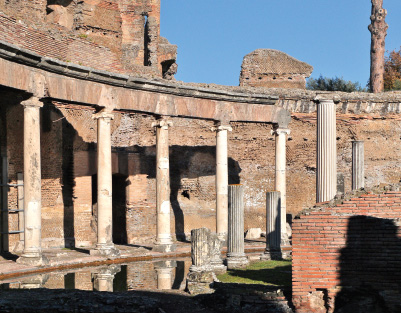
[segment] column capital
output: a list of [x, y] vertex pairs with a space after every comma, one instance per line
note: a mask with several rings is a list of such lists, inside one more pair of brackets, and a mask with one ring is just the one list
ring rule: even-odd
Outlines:
[[21, 101], [21, 106], [22, 104], [25, 108], [28, 107], [35, 107], [39, 108], [43, 107], [43, 101], [42, 103], [38, 97], [32, 97], [28, 99], [27, 100]]
[[96, 120], [101, 118], [106, 119], [110, 119], [110, 120], [114, 119], [114, 114], [110, 112], [104, 111], [106, 110], [101, 110], [101, 111], [94, 113], [93, 112], [92, 118]]
[[279, 135], [289, 135], [291, 133], [290, 129], [284, 128], [275, 127], [272, 131], [271, 129], [271, 134], [274, 135], [278, 136]]
[[173, 122], [169, 120], [165, 119], [162, 119], [158, 120], [152, 123], [152, 127], [158, 127], [164, 129], [168, 129], [168, 128], [173, 126]]
[[224, 124], [220, 122], [218, 124], [217, 122], [215, 126], [210, 129], [213, 131], [217, 131], [217, 132], [226, 130], [227, 131], [232, 131], [232, 127], [227, 123], [228, 124]]
[[314, 97], [314, 102], [318, 104], [320, 103], [325, 104], [333, 104], [341, 102], [341, 98], [336, 94], [317, 94], [315, 98]]

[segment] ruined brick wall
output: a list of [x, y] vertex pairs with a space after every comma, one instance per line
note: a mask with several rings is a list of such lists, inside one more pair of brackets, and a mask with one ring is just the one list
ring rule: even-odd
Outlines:
[[245, 56], [241, 67], [240, 80], [240, 86], [245, 86], [269, 88], [305, 89], [306, 83], [306, 78], [310, 76], [313, 70], [313, 67], [292, 57], [281, 51], [270, 49], [258, 49]]
[[160, 0], [135, 1], [131, 0], [87, 0], [83, 1], [69, 0], [39, 0], [31, 1], [9, 0], [0, 0], [0, 39], [35, 52], [41, 55], [55, 58], [64, 61], [104, 70], [172, 79], [177, 69], [176, 63], [177, 47], [169, 43], [167, 39], [160, 36]]
[[400, 296], [401, 290], [399, 283], [401, 279], [401, 222], [401, 192], [381, 192], [375, 191], [346, 201], [333, 207], [327, 207], [317, 208], [301, 214], [293, 223], [293, 301], [298, 313], [327, 312], [343, 309], [347, 313], [354, 306], [366, 312], [399, 312], [401, 308]]

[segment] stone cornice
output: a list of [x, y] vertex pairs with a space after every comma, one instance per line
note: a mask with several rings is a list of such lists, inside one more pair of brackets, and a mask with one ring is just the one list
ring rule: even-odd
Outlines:
[[169, 82], [162, 80], [153, 80], [104, 71], [43, 56], [4, 41], [0, 41], [0, 58], [6, 59], [14, 62], [19, 63], [57, 74], [75, 78], [88, 80], [109, 85], [159, 93], [213, 100], [258, 104], [274, 105], [277, 101], [278, 97], [260, 93], [246, 92], [236, 92], [222, 89], [209, 88], [187, 85], [175, 82]]

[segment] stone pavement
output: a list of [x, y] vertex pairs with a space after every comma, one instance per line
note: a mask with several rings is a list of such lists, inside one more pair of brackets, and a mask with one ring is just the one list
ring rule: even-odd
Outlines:
[[[152, 251], [152, 245], [116, 245], [122, 254], [118, 257], [110, 258], [99, 256], [90, 255], [88, 249], [77, 248], [73, 249], [47, 249], [43, 251], [44, 256], [48, 259], [49, 264], [41, 267], [30, 266], [21, 264], [15, 262], [19, 255], [9, 253], [0, 256], [0, 280], [13, 277], [37, 273], [42, 273], [71, 268], [78, 268], [88, 266], [98, 266], [104, 264], [123, 263], [164, 258], [173, 258], [186, 257], [190, 256], [191, 251], [191, 247], [190, 243], [184, 242], [177, 242], [177, 249], [173, 252], [161, 253]], [[258, 240], [247, 240], [245, 244], [245, 251], [249, 254], [263, 252], [266, 246], [264, 241]], [[260, 254], [255, 254], [253, 258], [258, 258]], [[222, 253], [226, 254], [226, 248], [224, 248]]]

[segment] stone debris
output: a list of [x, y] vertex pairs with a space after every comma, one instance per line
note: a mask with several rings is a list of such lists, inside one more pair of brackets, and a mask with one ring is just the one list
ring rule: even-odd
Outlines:
[[246, 231], [245, 239], [257, 239], [261, 238], [261, 234], [262, 234], [261, 228], [251, 228]]

